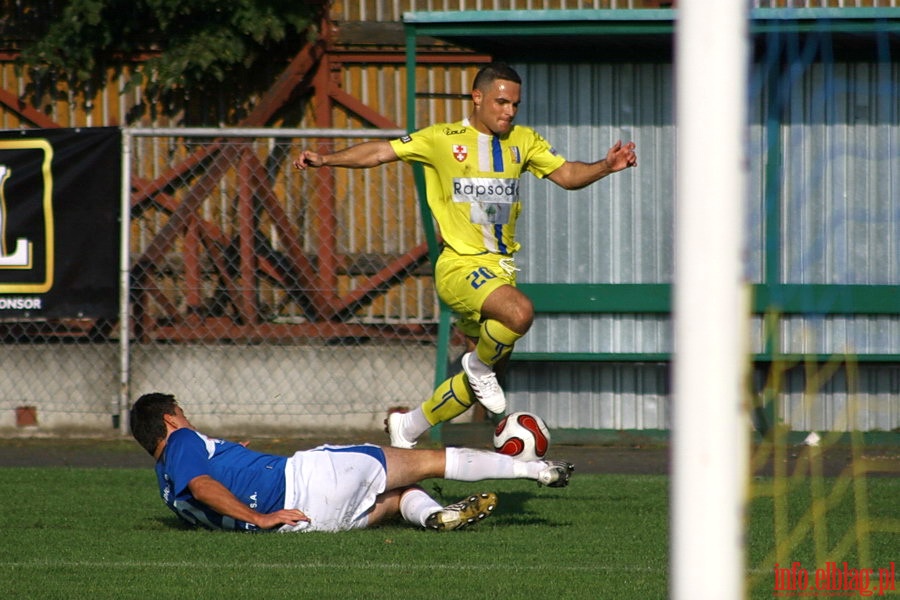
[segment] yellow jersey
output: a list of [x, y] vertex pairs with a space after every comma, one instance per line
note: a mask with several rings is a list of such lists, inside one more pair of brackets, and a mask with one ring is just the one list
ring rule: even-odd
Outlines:
[[543, 137], [530, 128], [516, 125], [503, 137], [481, 133], [466, 120], [454, 123], [435, 124], [390, 142], [398, 157], [405, 162], [418, 162], [424, 165], [428, 206], [439, 226], [444, 243], [463, 255], [481, 254], [486, 252], [511, 255], [521, 247], [515, 238], [516, 221], [521, 211], [519, 192], [519, 179], [524, 169], [540, 178], [544, 178], [566, 162]]

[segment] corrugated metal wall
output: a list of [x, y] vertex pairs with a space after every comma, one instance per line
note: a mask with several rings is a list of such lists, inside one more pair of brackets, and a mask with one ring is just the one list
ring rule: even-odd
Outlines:
[[[590, 161], [601, 159], [616, 140], [637, 142], [640, 167], [613, 176], [583, 190], [571, 192], [532, 177], [523, 178], [524, 212], [519, 227], [523, 247], [517, 259], [521, 282], [600, 283], [643, 283], [670, 282], [672, 274], [674, 157], [675, 136], [669, 91], [672, 87], [671, 65], [648, 64], [618, 65], [570, 65], [516, 64], [525, 83], [518, 121], [536, 127], [567, 159]], [[607, 316], [541, 316], [518, 347], [524, 351], [559, 351], [622, 352], [664, 352], [672, 350], [668, 319], [649, 315]]]
[[780, 366], [774, 365], [770, 373], [758, 371], [754, 376], [756, 390], [762, 388], [766, 377], [780, 377], [782, 381], [780, 405], [777, 415], [795, 431], [851, 431], [895, 430], [900, 422], [900, 365], [850, 365], [846, 368], [837, 368], [835, 363], [800, 365], [776, 374]]
[[527, 281], [584, 283], [595, 282], [669, 282], [671, 270], [675, 133], [671, 105], [672, 74], [670, 65], [545, 65], [516, 65], [525, 82], [518, 121], [538, 129], [567, 159], [590, 161], [601, 159], [616, 140], [637, 142], [640, 167], [611, 177], [586, 189], [571, 193], [529, 176], [523, 179], [528, 212], [520, 230], [526, 243], [519, 260], [528, 267]]
[[[546, 182], [527, 177], [522, 189], [527, 207], [520, 222], [522, 282], [585, 283], [667, 283], [672, 281], [674, 187], [675, 175], [672, 74], [671, 64], [557, 65], [516, 64], [525, 82], [519, 122], [534, 126], [570, 160], [597, 160], [616, 139], [636, 141], [640, 166], [577, 192], [566, 192]], [[789, 283], [898, 284], [900, 275], [900, 66], [887, 61], [877, 64], [849, 63], [817, 64], [794, 78], [781, 136], [783, 149], [781, 281]], [[669, 428], [668, 367], [655, 364], [513, 363], [509, 386], [512, 409], [537, 410], [555, 427], [635, 429]], [[780, 417], [795, 429], [893, 429], [900, 426], [899, 368], [895, 365], [850, 366], [834, 373], [825, 366], [787, 370]], [[670, 352], [673, 347], [669, 318], [646, 315], [538, 315], [533, 328], [516, 348], [530, 352]], [[846, 353], [897, 353], [900, 349], [900, 319], [881, 316], [826, 317], [792, 316], [784, 319], [778, 344], [783, 352]], [[764, 195], [766, 92], [757, 67], [754, 73], [748, 137], [749, 187], [747, 272], [749, 281], [761, 283], [765, 268]], [[751, 320], [752, 351], [763, 352], [761, 318]], [[763, 366], [754, 377], [760, 389], [767, 379]]]
[[900, 65], [896, 61], [877, 64], [860, 63], [812, 66], [804, 78], [797, 80], [791, 90], [792, 101], [784, 130], [783, 236], [788, 241], [781, 262], [786, 281], [794, 283], [825, 283], [868, 284], [897, 283], [900, 279], [900, 151]]
[[[782, 282], [812, 284], [897, 284], [900, 280], [900, 88], [900, 66], [892, 61], [873, 63], [844, 62], [810, 65], [804, 75], [793, 80], [781, 135], [784, 162], [781, 189], [781, 237], [784, 243], [778, 262]], [[785, 318], [778, 343], [784, 352], [847, 353], [892, 353], [900, 349], [900, 318], [883, 316], [824, 317], [794, 316]], [[760, 102], [751, 103], [752, 140], [750, 148], [752, 186], [748, 269], [754, 282], [763, 280], [764, 250], [762, 216], [763, 125], [768, 109]], [[758, 336], [754, 343], [757, 351], [763, 347]]]
[[542, 415], [551, 428], [606, 429], [625, 430], [668, 429], [670, 424], [669, 369], [668, 365], [637, 363], [629, 364], [529, 363], [513, 363], [506, 388], [511, 410], [526, 410]]

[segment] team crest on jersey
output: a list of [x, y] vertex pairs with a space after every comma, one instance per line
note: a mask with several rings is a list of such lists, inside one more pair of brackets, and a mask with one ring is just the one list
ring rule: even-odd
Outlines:
[[521, 164], [521, 156], [520, 151], [518, 146], [510, 146], [509, 150], [511, 158], [511, 162], [514, 164]]
[[463, 145], [453, 145], [453, 155], [455, 159], [459, 162], [464, 162], [468, 155], [468, 151], [467, 146]]

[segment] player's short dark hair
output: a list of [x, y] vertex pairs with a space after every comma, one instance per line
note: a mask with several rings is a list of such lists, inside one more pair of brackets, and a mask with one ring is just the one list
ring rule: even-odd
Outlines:
[[496, 80], [500, 80], [511, 81], [521, 85], [522, 81], [518, 73], [511, 67], [503, 62], [492, 62], [480, 69], [473, 80], [473, 90], [477, 89], [484, 91]]
[[159, 442], [165, 438], [167, 429], [163, 417], [165, 415], [174, 415], [177, 405], [177, 401], [173, 394], [155, 393], [142, 394], [132, 406], [129, 415], [130, 428], [132, 435], [143, 448], [153, 455]]

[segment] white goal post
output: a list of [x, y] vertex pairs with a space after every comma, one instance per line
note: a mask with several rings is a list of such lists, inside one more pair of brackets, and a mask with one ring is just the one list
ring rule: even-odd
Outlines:
[[745, 598], [743, 518], [747, 477], [747, 422], [742, 394], [747, 358], [747, 304], [742, 265], [746, 157], [744, 139], [747, 126], [748, 30], [748, 3], [735, 0], [681, 0], [679, 4], [675, 34], [677, 154], [674, 321], [675, 332], [670, 565], [671, 596], [676, 599]]

